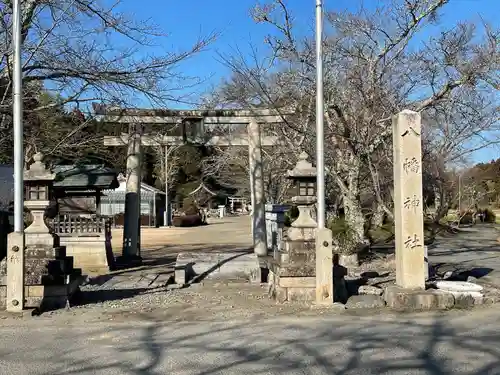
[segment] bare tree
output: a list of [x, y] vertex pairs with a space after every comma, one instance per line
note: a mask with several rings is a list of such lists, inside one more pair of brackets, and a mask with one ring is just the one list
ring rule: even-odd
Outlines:
[[[25, 97], [27, 101], [32, 100], [32, 105], [26, 107], [35, 113], [57, 106], [73, 105], [85, 112], [90, 102], [119, 105], [135, 105], [138, 99], [149, 102], [153, 106], [166, 106], [169, 101], [189, 100], [181, 96], [180, 91], [198, 83], [198, 79], [184, 76], [178, 68], [182, 62], [204, 49], [215, 38], [212, 34], [195, 41], [192, 47], [184, 51], [167, 51], [156, 46], [166, 45], [167, 34], [150, 22], [125, 15], [118, 10], [121, 1], [108, 2], [100, 0], [24, 0], [22, 4], [23, 81], [25, 86]], [[3, 129], [9, 129], [11, 101], [13, 51], [11, 34], [12, 4], [11, 0], [0, 0], [0, 111]], [[56, 102], [43, 103], [36, 101], [41, 91], [50, 93], [58, 98]], [[67, 138], [67, 131], [63, 134], [55, 134]]]
[[158, 133], [152, 136], [154, 144], [152, 147], [155, 157], [154, 174], [162, 183], [164, 189], [167, 185], [171, 189], [177, 181], [179, 170], [182, 163], [179, 153], [177, 151], [183, 146], [180, 144], [166, 144], [164, 140], [164, 134]]
[[[473, 135], [478, 142], [477, 147], [483, 147], [490, 142], [479, 141], [498, 119], [491, 116], [499, 101], [491, 93], [498, 88], [499, 47], [498, 32], [487, 25], [460, 24], [436, 37], [426, 37], [423, 32], [429, 24], [438, 22], [440, 12], [445, 10], [449, 0], [392, 0], [372, 10], [361, 7], [355, 12], [330, 12], [327, 16], [330, 31], [324, 41], [325, 79], [325, 156], [328, 174], [342, 198], [346, 221], [352, 230], [352, 242], [343, 250], [350, 253], [367, 241], [365, 235], [366, 212], [361, 196], [371, 193], [375, 200], [375, 210], [392, 216], [390, 183], [392, 126], [390, 122], [392, 115], [406, 108], [422, 112], [425, 118], [435, 119], [425, 124], [444, 148], [451, 148], [456, 155], [473, 150], [464, 139]], [[295, 146], [308, 150], [314, 149], [314, 130], [312, 126], [315, 76], [314, 43], [312, 38], [300, 39], [295, 36], [293, 18], [284, 0], [272, 0], [254, 8], [254, 20], [274, 28], [275, 32], [266, 39], [272, 51], [266, 64], [256, 64], [238, 55], [230, 59], [235, 75], [229, 86], [233, 92], [261, 105], [274, 106], [285, 103], [296, 108], [298, 115], [296, 119], [287, 119], [282, 136]], [[445, 121], [437, 113], [457, 106], [460, 101], [476, 111], [462, 121]], [[490, 98], [489, 104], [486, 109], [478, 98]], [[482, 121], [472, 121], [480, 112]], [[450, 129], [447, 134], [438, 131], [446, 127]], [[449, 160], [443, 160], [442, 164], [445, 168]], [[435, 145], [428, 148], [434, 154]]]

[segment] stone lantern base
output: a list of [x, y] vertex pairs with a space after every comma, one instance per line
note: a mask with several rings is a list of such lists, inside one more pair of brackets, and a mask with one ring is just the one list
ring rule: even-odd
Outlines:
[[[38, 308], [42, 310], [50, 310], [65, 307], [68, 300], [78, 289], [82, 277], [81, 270], [73, 268], [73, 257], [67, 256], [65, 247], [53, 247], [41, 245], [33, 245], [25, 248], [24, 287], [24, 308]], [[4, 258], [0, 264], [0, 309], [6, 308], [7, 282], [7, 258]]]
[[270, 262], [269, 267], [269, 277], [268, 279], [271, 296], [275, 298], [278, 302], [295, 301], [300, 302], [311, 302], [315, 301], [316, 286], [316, 255], [315, 240], [292, 240], [286, 239], [283, 243], [282, 249], [277, 254]]

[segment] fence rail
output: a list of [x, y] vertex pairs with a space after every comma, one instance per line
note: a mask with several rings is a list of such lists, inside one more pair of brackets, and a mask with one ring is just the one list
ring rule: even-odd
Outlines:
[[55, 234], [98, 234], [107, 236], [111, 234], [111, 218], [97, 215], [90, 217], [83, 217], [71, 214], [66, 214], [64, 215], [59, 215], [52, 220], [52, 227]]

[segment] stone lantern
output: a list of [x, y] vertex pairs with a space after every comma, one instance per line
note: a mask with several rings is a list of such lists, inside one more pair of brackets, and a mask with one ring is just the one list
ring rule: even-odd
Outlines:
[[43, 162], [43, 154], [38, 153], [34, 155], [34, 162], [29, 169], [24, 171], [25, 200], [24, 204], [30, 211], [33, 217], [33, 221], [30, 226], [25, 229], [25, 244], [27, 247], [32, 246], [41, 246], [54, 247], [54, 238], [46, 224], [44, 218], [44, 213], [50, 202], [49, 192], [55, 178], [55, 174], [48, 170]]
[[[25, 207], [29, 209], [32, 215], [33, 221], [24, 231], [24, 246], [22, 244], [22, 240], [17, 239], [16, 250], [9, 250], [9, 257], [7, 265], [7, 272], [2, 274], [2, 268], [0, 263], [0, 293], [2, 285], [3, 276], [7, 276], [7, 308], [12, 311], [20, 311], [24, 308], [53, 309], [68, 306], [70, 296], [77, 291], [81, 280], [81, 270], [73, 268], [73, 257], [66, 256], [66, 248], [58, 245], [58, 237], [52, 234], [45, 222], [44, 214], [50, 202], [50, 191], [56, 176], [43, 164], [43, 156], [40, 152], [34, 156], [34, 162], [29, 169], [24, 171], [24, 179]], [[20, 246], [25, 247], [23, 252], [19, 251]], [[0, 306], [4, 302], [0, 300]]]
[[292, 170], [288, 171], [287, 178], [293, 181], [297, 191], [297, 195], [292, 198], [292, 202], [297, 205], [299, 211], [299, 215], [296, 220], [292, 223], [288, 233], [288, 238], [293, 241], [296, 240], [304, 240], [306, 241], [315, 239], [315, 231], [318, 223], [312, 218], [312, 211], [313, 207], [316, 202], [316, 169], [308, 160], [308, 153], [302, 152], [296, 165]]
[[300, 214], [288, 230], [279, 249], [275, 254], [269, 273], [269, 292], [278, 302], [293, 301], [314, 301], [316, 293], [316, 240], [317, 222], [312, 218], [311, 212], [316, 202], [316, 168], [309, 162], [307, 153], [302, 152], [295, 167], [287, 173], [287, 178], [293, 181], [297, 190], [296, 194], [292, 199], [293, 204], [297, 205]]

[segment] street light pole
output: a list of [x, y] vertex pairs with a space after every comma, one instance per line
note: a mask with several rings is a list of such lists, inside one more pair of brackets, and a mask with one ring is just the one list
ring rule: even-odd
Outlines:
[[23, 139], [23, 125], [22, 112], [23, 114], [22, 92], [21, 39], [21, 0], [13, 0], [13, 24], [12, 41], [14, 53], [13, 56], [13, 122], [14, 144], [14, 231], [18, 233], [24, 233], [24, 220], [23, 209], [24, 205], [23, 198], [23, 174], [24, 162]]
[[317, 79], [316, 102], [316, 153], [317, 175], [317, 220], [318, 228], [325, 228], [325, 178], [324, 155], [324, 118], [323, 85], [323, 64], [322, 47], [323, 25], [323, 17], [322, 0], [316, 0], [316, 69]]

